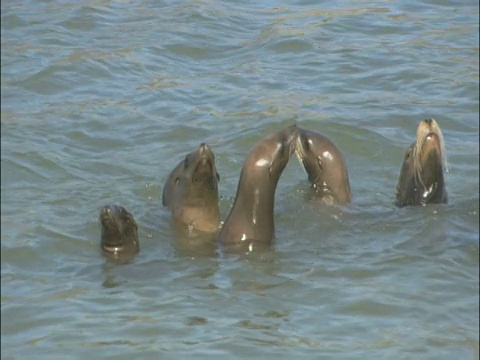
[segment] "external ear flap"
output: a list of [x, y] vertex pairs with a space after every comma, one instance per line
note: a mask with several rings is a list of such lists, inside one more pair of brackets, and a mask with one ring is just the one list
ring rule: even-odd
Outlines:
[[218, 172], [216, 172], [217, 181], [220, 181], [220, 174], [219, 176]]
[[180, 179], [180, 177], [176, 177], [174, 180], [174, 183], [177, 184], [179, 183]]

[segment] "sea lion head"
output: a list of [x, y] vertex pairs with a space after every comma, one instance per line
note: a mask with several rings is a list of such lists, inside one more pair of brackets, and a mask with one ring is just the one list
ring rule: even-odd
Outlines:
[[100, 211], [101, 233], [101, 247], [104, 253], [117, 257], [119, 255], [125, 253], [133, 254], [139, 251], [138, 228], [133, 216], [123, 207], [118, 205], [106, 205]]
[[171, 173], [168, 178], [163, 189], [162, 202], [164, 206], [171, 206], [175, 199], [176, 202], [185, 202], [190, 200], [194, 202], [199, 197], [211, 196], [218, 199], [218, 182], [220, 178], [215, 165], [215, 158], [213, 153], [207, 144], [201, 143], [197, 150], [187, 154], [183, 160], [179, 163]]
[[307, 172], [309, 181], [315, 193], [315, 196], [322, 198], [323, 201], [329, 204], [334, 203], [344, 204], [350, 202], [351, 198], [351, 193], [348, 174], [343, 156], [339, 149], [326, 137], [316, 132], [300, 129], [297, 141], [296, 152], [297, 156]]
[[448, 167], [443, 136], [440, 127], [434, 118], [420, 121], [417, 129], [416, 140], [406, 151], [396, 191], [397, 203], [398, 206], [412, 205], [424, 205], [428, 203], [439, 203], [448, 201], [444, 181], [444, 172]]
[[[205, 196], [205, 192], [206, 192], [212, 196], [218, 197], [218, 182], [220, 178], [215, 165], [215, 158], [213, 153], [208, 145], [203, 142], [194, 153], [187, 154], [183, 162], [183, 171], [182, 175], [176, 178], [177, 183], [181, 183], [184, 188], [184, 196], [190, 199], [200, 196]], [[197, 191], [202, 188], [204, 191]]]
[[168, 178], [163, 189], [162, 201], [163, 205], [168, 207], [172, 210], [173, 219], [181, 224], [186, 225], [190, 228], [206, 232], [216, 231], [220, 222], [218, 184], [220, 177], [216, 169], [214, 154], [207, 144], [201, 143], [199, 147], [194, 151], [186, 155], [184, 159], [179, 163], [171, 173]]

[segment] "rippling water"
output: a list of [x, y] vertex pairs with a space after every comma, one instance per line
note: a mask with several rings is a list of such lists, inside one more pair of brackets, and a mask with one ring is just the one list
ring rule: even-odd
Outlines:
[[[194, 358], [479, 359], [479, 6], [477, 1], [305, 1], [221, 2], [213, 0], [190, 1], [1, 1], [1, 327], [2, 359], [45, 358]], [[175, 164], [201, 142], [208, 142], [215, 152], [219, 174], [222, 218], [226, 217], [234, 198], [240, 169], [248, 151], [262, 137], [294, 122], [330, 137], [343, 151], [349, 170], [354, 202], [346, 209], [325, 208], [305, 200], [306, 174], [294, 157], [283, 174], [276, 193], [276, 239], [273, 248], [244, 254], [207, 253], [175, 241], [166, 210], [161, 207], [162, 184]], [[394, 192], [405, 149], [414, 139], [418, 121], [435, 116], [443, 130], [451, 170], [446, 176], [450, 204], [398, 209], [394, 205]], [[107, 262], [99, 252], [99, 209], [106, 203], [120, 203], [133, 213], [140, 227], [141, 252], [132, 263], [120, 265]]]

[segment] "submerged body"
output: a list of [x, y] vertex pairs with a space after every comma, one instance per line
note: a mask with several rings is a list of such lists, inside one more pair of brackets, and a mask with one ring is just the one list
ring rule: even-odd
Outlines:
[[102, 208], [100, 212], [101, 232], [101, 247], [105, 255], [114, 257], [115, 258], [125, 255], [134, 255], [139, 251], [138, 228], [133, 216], [121, 206], [115, 205], [107, 205]]
[[274, 133], [261, 140], [249, 153], [243, 165], [233, 206], [218, 236], [220, 243], [238, 243], [246, 241], [253, 242], [271, 242], [275, 234], [274, 219], [274, 199], [278, 181], [294, 150], [297, 133], [297, 129], [295, 125]]
[[189, 154], [176, 166], [167, 179], [163, 189], [162, 204], [170, 209], [174, 220], [182, 225], [192, 229], [210, 233], [217, 231], [220, 221], [218, 186], [219, 176], [216, 170], [214, 155], [206, 143], [202, 143], [197, 150]]
[[315, 197], [320, 199], [327, 204], [348, 204], [351, 200], [351, 193], [347, 168], [342, 154], [332, 141], [326, 137], [318, 133], [298, 128], [296, 152], [297, 156], [307, 172], [309, 181]]
[[448, 199], [444, 178], [444, 171], [447, 167], [445, 150], [443, 136], [440, 127], [435, 119], [429, 119], [420, 121], [417, 131], [416, 140], [406, 151], [397, 186], [396, 191], [397, 206], [401, 207], [411, 205], [424, 205], [430, 203], [447, 203]]

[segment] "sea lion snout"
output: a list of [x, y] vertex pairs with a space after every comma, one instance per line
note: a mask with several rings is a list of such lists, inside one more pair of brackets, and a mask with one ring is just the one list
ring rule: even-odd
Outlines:
[[299, 129], [296, 133], [296, 138], [294, 150], [296, 153], [299, 159], [301, 163], [302, 161], [308, 151], [312, 151], [313, 142], [312, 141], [308, 136], [306, 131], [300, 131]]
[[107, 205], [103, 207], [102, 208], [100, 212], [100, 220], [103, 226], [109, 225], [121, 229], [122, 225], [119, 219], [121, 211], [120, 207], [116, 205]]
[[197, 151], [198, 151], [198, 153], [201, 157], [210, 156], [210, 154], [213, 154], [209, 146], [205, 143], [201, 143]]
[[[438, 123], [434, 118], [430, 118], [421, 121], [418, 126], [417, 131], [416, 141], [414, 144], [413, 151], [415, 155], [414, 164], [416, 168], [421, 168], [423, 163], [427, 162], [426, 158], [429, 156], [433, 156], [437, 157], [443, 169], [447, 171], [447, 162], [443, 135]], [[432, 151], [436, 152], [436, 155], [428, 155]]]
[[287, 128], [286, 137], [285, 141], [284, 142], [284, 146], [288, 149], [289, 155], [290, 156], [296, 151], [297, 147], [297, 143], [298, 139], [301, 134], [298, 127], [295, 125], [291, 125], [291, 126]]
[[[295, 152], [295, 144], [299, 135], [299, 129], [296, 124], [293, 124], [282, 130], [276, 133], [277, 139], [280, 138], [279, 139], [283, 146], [292, 151], [292, 154], [294, 150]], [[272, 134], [273, 137], [276, 134]]]
[[432, 119], [426, 119], [422, 121], [424, 122], [430, 126], [431, 126], [433, 122], [436, 122], [435, 119], [431, 118]]
[[202, 143], [194, 154], [193, 157], [196, 159], [188, 159], [192, 162], [196, 162], [197, 164], [194, 173], [203, 172], [211, 173], [216, 172], [214, 165], [214, 155], [210, 148], [206, 143]]
[[137, 228], [136, 222], [133, 217], [124, 207], [116, 205], [106, 205], [101, 209], [100, 220], [104, 227], [108, 227], [110, 231], [117, 231], [120, 235], [124, 234], [124, 230], [128, 229], [128, 227], [132, 227]]

